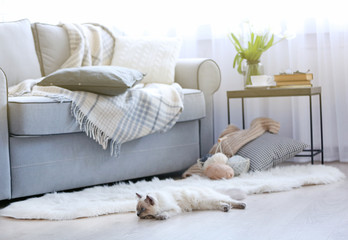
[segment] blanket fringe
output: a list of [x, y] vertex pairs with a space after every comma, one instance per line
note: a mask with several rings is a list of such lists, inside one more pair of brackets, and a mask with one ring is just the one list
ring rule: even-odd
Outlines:
[[[87, 117], [80, 109], [76, 104], [72, 104], [71, 111], [73, 116], [75, 117], [76, 121], [79, 125], [81, 130], [85, 132], [87, 136], [94, 139], [97, 143], [101, 145], [104, 150], [106, 150], [108, 146], [109, 142], [111, 138], [108, 136], [94, 124], [94, 123], [87, 119]], [[111, 151], [110, 152], [111, 156], [113, 156], [118, 157], [121, 149], [120, 144], [114, 140], [110, 143], [111, 147]]]
[[113, 141], [110, 143], [111, 147], [110, 145], [111, 151], [111, 155], [116, 157], [120, 157], [119, 156], [121, 149], [121, 144], [117, 143], [114, 141]]

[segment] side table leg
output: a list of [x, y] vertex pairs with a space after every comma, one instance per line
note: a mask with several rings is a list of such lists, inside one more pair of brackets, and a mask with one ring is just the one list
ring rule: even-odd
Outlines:
[[309, 102], [310, 114], [310, 134], [311, 150], [311, 164], [314, 164], [314, 158], [313, 143], [313, 132], [312, 117], [312, 98], [310, 94], [309, 98]]
[[244, 130], [245, 128], [245, 119], [244, 104], [244, 99], [242, 96], [241, 100], [242, 106], [242, 126]]
[[228, 126], [230, 123], [230, 100], [227, 96], [227, 107], [228, 121]]
[[323, 128], [322, 113], [322, 107], [321, 94], [319, 94], [319, 98], [320, 114], [320, 123], [321, 139], [321, 164], [324, 164], [324, 154], [323, 149], [324, 149], [323, 145], [324, 147], [323, 142]]

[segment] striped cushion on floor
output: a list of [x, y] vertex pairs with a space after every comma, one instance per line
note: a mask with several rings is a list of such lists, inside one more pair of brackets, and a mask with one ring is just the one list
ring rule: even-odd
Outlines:
[[250, 159], [250, 171], [254, 171], [263, 170], [273, 167], [280, 163], [293, 157], [297, 154], [303, 151], [308, 145], [296, 140], [267, 132], [264, 133], [264, 134], [252, 141], [243, 146], [236, 154]]

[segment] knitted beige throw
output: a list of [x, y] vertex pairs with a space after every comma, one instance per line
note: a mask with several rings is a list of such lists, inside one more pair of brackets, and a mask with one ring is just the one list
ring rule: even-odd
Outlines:
[[[255, 118], [251, 123], [249, 129], [241, 130], [234, 125], [229, 125], [220, 135], [217, 143], [213, 146], [209, 152], [211, 154], [221, 152], [225, 154], [229, 158], [236, 154], [241, 147], [260, 136], [267, 131], [273, 133], [278, 133], [280, 126], [279, 122], [273, 120], [269, 118]], [[200, 164], [195, 164], [186, 171], [184, 172], [183, 177], [187, 177], [193, 175], [202, 175], [203, 173]]]
[[219, 137], [219, 141], [212, 148], [209, 153], [213, 154], [217, 152], [221, 152], [225, 154], [229, 158], [236, 154], [239, 149], [249, 142], [255, 139], [260, 136], [265, 132], [268, 131], [272, 133], [278, 133], [280, 127], [279, 123], [269, 118], [256, 118], [250, 123], [250, 128], [243, 130], [241, 130], [237, 127], [233, 125], [229, 125], [221, 134]]

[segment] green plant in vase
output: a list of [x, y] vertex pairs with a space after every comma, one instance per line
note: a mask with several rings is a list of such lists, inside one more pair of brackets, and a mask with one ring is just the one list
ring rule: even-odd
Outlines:
[[[239, 73], [244, 75], [244, 86], [251, 85], [251, 76], [256, 75], [263, 75], [263, 67], [260, 61], [262, 54], [277, 43], [286, 38], [282, 37], [279, 41], [275, 41], [275, 35], [269, 31], [265, 31], [261, 33], [257, 33], [253, 31], [251, 26], [248, 24], [248, 30], [244, 36], [242, 34], [239, 38], [233, 33], [229, 33], [229, 38], [233, 44], [237, 52], [234, 59], [233, 64], [234, 69], [237, 65], [237, 70]], [[243, 65], [246, 61], [246, 67], [247, 68], [243, 69]]]

